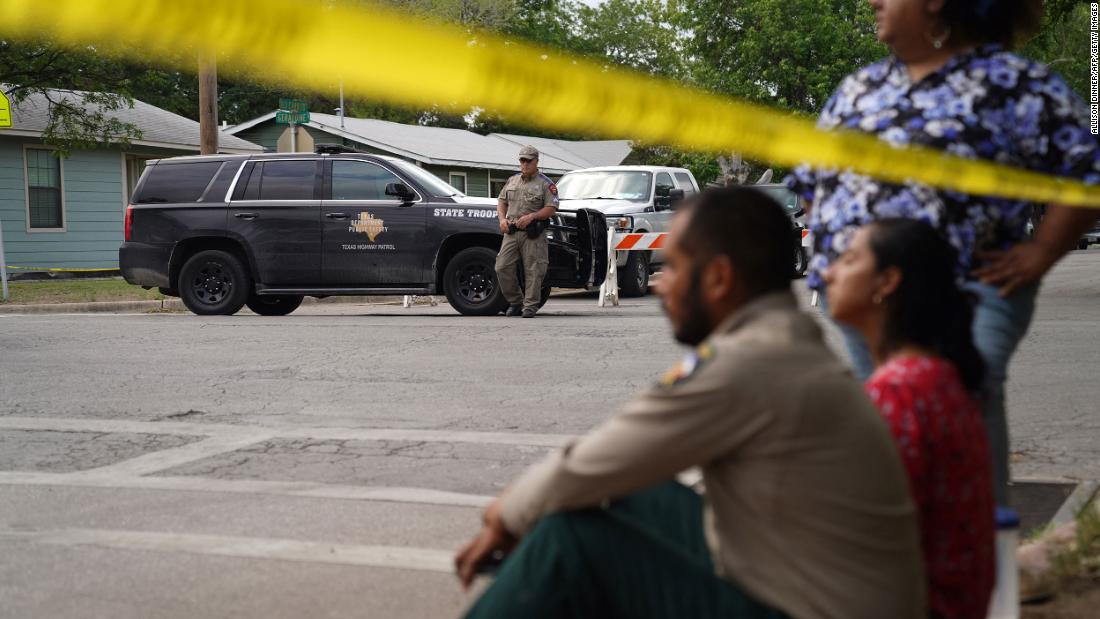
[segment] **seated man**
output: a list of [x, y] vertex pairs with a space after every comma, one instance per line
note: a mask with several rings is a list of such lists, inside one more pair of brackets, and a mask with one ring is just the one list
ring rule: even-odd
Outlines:
[[[790, 288], [792, 231], [782, 208], [752, 189], [708, 190], [675, 215], [658, 290], [678, 341], [698, 347], [656, 385], [633, 400], [603, 424], [528, 470], [485, 510], [483, 530], [455, 558], [460, 579], [468, 587], [481, 563], [495, 552], [513, 550], [492, 584], [469, 612], [469, 617], [622, 617], [626, 618], [763, 617], [870, 619], [927, 617], [918, 532], [905, 474], [887, 430], [859, 384], [827, 348], [815, 320], [798, 310]], [[702, 466], [706, 498], [668, 481], [691, 466]]]

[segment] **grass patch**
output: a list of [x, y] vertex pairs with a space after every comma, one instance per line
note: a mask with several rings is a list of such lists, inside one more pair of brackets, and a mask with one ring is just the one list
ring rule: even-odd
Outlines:
[[123, 278], [82, 278], [9, 282], [9, 298], [5, 301], [0, 298], [0, 304], [12, 305], [122, 301], [158, 300], [165, 298], [156, 289], [148, 290], [129, 284], [122, 279]]
[[1071, 539], [1065, 540], [1050, 557], [1050, 569], [1041, 575], [1040, 588], [1049, 591], [1051, 595], [1039, 599], [1036, 603], [1023, 605], [1021, 615], [1022, 619], [1078, 619], [1097, 616], [1096, 611], [1100, 604], [1100, 506], [1094, 501], [1076, 517], [1074, 534]]
[[1075, 539], [1064, 551], [1056, 555], [1053, 560], [1054, 574], [1055, 578], [1062, 581], [1074, 579], [1095, 579], [1100, 583], [1100, 505], [1094, 503], [1083, 509], [1076, 520], [1077, 526]]

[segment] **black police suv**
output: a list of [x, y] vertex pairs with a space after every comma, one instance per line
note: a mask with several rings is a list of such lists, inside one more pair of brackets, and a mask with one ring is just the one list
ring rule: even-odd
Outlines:
[[[495, 201], [467, 197], [426, 170], [401, 159], [356, 152], [337, 146], [321, 145], [316, 153], [192, 156], [151, 161], [139, 181], [125, 215], [125, 240], [120, 249], [120, 269], [127, 282], [179, 297], [194, 314], [234, 314], [244, 305], [262, 315], [285, 315], [298, 307], [304, 296], [436, 294], [442, 291], [455, 309], [465, 315], [493, 315], [508, 308], [495, 280], [494, 262], [501, 243]], [[601, 285], [606, 272], [607, 230], [603, 215], [594, 210], [559, 211], [548, 228], [550, 263], [543, 291], [543, 303], [551, 287], [588, 288]]]

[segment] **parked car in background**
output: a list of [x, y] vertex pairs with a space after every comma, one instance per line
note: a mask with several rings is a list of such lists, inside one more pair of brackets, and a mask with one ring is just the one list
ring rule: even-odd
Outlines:
[[1099, 218], [1090, 231], [1083, 236], [1081, 241], [1082, 245], [1078, 245], [1080, 249], [1087, 249], [1088, 245], [1095, 244], [1100, 244], [1100, 220]]
[[805, 212], [796, 194], [783, 184], [761, 184], [750, 186], [763, 192], [781, 205], [792, 220], [795, 230], [795, 236], [792, 249], [793, 259], [793, 268], [795, 277], [803, 277], [807, 270], [810, 247], [810, 240]]
[[[678, 202], [699, 192], [699, 185], [689, 170], [682, 168], [654, 166], [607, 166], [567, 172], [557, 183], [559, 199], [563, 210], [592, 209], [604, 214], [609, 224], [613, 224], [617, 232], [667, 232], [672, 214]], [[647, 294], [650, 275], [663, 263], [663, 250], [650, 251], [622, 251], [617, 254], [618, 284], [623, 297], [637, 297]]]
[[[1083, 235], [1079, 240], [1076, 249], [1081, 250], [1088, 249], [1089, 245], [1096, 244], [1100, 244], [1100, 219], [1098, 219], [1090, 230]], [[1040, 224], [1045, 214], [1045, 206], [1034, 206], [1026, 224], [1026, 236], [1032, 237]]]

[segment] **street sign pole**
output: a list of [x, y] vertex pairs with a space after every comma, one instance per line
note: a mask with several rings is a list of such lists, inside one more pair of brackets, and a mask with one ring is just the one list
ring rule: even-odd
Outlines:
[[296, 125], [294, 122], [290, 122], [289, 127], [291, 143], [291, 152], [295, 153], [297, 152]]

